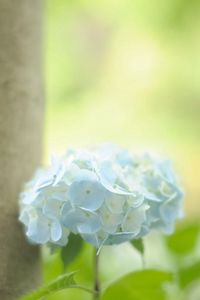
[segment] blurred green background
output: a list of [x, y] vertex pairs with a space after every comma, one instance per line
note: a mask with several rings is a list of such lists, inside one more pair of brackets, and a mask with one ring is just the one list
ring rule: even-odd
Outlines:
[[[200, 122], [200, 0], [103, 0], [99, 1], [75, 0], [46, 0], [45, 38], [46, 115], [45, 126], [45, 162], [52, 153], [62, 155], [68, 147], [85, 146], [110, 141], [134, 151], [150, 149], [157, 151], [173, 160], [175, 167], [181, 178], [186, 192], [185, 211], [188, 219], [198, 218], [199, 214], [200, 176], [200, 144], [199, 140]], [[131, 249], [129, 245], [125, 244], [117, 247], [107, 248], [102, 252], [102, 279], [105, 284], [134, 269], [141, 268], [141, 261], [139, 255]], [[153, 235], [147, 239], [146, 262], [151, 266], [170, 269], [171, 262], [160, 237]], [[83, 273], [76, 276], [90, 285], [92, 274], [91, 246], [85, 246], [84, 251], [70, 269], [84, 269]], [[44, 276], [46, 282], [62, 272], [62, 267], [58, 257], [49, 255], [44, 248]], [[47, 298], [52, 300], [71, 299], [89, 299], [87, 294], [77, 291], [69, 291]], [[199, 295], [189, 299], [200, 299]]]

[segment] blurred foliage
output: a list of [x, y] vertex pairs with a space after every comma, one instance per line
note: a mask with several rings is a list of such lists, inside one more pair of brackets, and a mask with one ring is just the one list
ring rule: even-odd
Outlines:
[[64, 270], [66, 269], [69, 264], [73, 262], [80, 253], [82, 249], [84, 242], [82, 238], [78, 235], [73, 234], [71, 233], [69, 237], [69, 238], [68, 242], [66, 246], [61, 248], [61, 257], [63, 264]]
[[[144, 253], [145, 267], [143, 270], [143, 262], [137, 249], [135, 250], [133, 246], [128, 242], [124, 244], [116, 246], [106, 246], [101, 250], [100, 259], [100, 272], [102, 287], [104, 292], [102, 299], [120, 299], [126, 295], [126, 299], [144, 300], [149, 299], [156, 300], [160, 300], [164, 299], [169, 300], [198, 300], [200, 295], [198, 289], [200, 278], [200, 258], [199, 227], [198, 222], [196, 223], [188, 223], [186, 224], [181, 224], [176, 232], [171, 237], [166, 237], [156, 234], [156, 240], [154, 235], [144, 238]], [[71, 272], [74, 270], [79, 270], [76, 276], [76, 282], [81, 285], [91, 289], [93, 285], [93, 247], [86, 243], [77, 257], [71, 261], [67, 268], [67, 272]], [[47, 283], [63, 273], [63, 267], [59, 251], [51, 255], [48, 249], [44, 248], [44, 268], [45, 282]], [[81, 290], [66, 290], [49, 297], [46, 299], [57, 300], [61, 300], [64, 296], [67, 299], [83, 299], [87, 300], [91, 299], [91, 295]], [[182, 233], [185, 232], [188, 243], [183, 242]], [[175, 247], [175, 243], [170, 242], [176, 240], [176, 246], [180, 243], [180, 247]], [[195, 292], [197, 293], [196, 298], [191, 296]], [[187, 236], [188, 232], [192, 232], [191, 236]], [[165, 243], [162, 244], [163, 237]]]
[[131, 241], [132, 244], [134, 248], [138, 250], [141, 254], [142, 256], [144, 253], [144, 244], [142, 238], [138, 239], [136, 239]]
[[179, 274], [178, 272], [179, 278], [179, 282], [181, 287], [184, 288], [191, 284], [193, 282], [197, 280], [200, 280], [200, 262], [195, 262], [195, 263], [189, 266], [183, 268], [179, 270]]
[[123, 294], [125, 298], [126, 296], [126, 300], [153, 300], [157, 299], [162, 300], [166, 299], [166, 294], [163, 289], [163, 285], [165, 282], [169, 282], [173, 280], [172, 274], [168, 272], [159, 271], [155, 270], [143, 270], [145, 271], [140, 271], [129, 274], [116, 282], [107, 289], [104, 294], [102, 298], [104, 300], [116, 299], [121, 299]]
[[65, 274], [61, 275], [58, 277], [53, 281], [45, 286], [41, 287], [40, 288], [21, 298], [19, 299], [22, 300], [38, 300], [43, 299], [49, 295], [53, 294], [61, 290], [69, 288], [82, 288], [77, 286], [75, 280], [74, 281], [74, 276], [76, 272], [71, 272], [73, 273]]
[[[199, 118], [200, 108], [200, 0], [151, 0], [121, 0], [117, 1], [111, 0], [92, 1], [86, 0], [46, 0], [46, 27], [45, 56], [46, 97], [45, 162], [52, 153], [62, 154], [67, 147], [89, 145], [106, 141], [111, 141], [134, 150], [152, 149], [163, 153], [173, 160], [183, 182], [186, 192], [185, 210], [188, 219], [198, 217], [199, 213], [199, 205], [198, 200], [200, 192], [200, 162], [199, 158], [200, 146], [199, 138], [200, 126]], [[169, 294], [170, 300], [200, 300], [200, 292], [198, 288], [200, 255], [199, 246], [199, 224], [188, 220], [184, 226], [178, 226], [175, 234], [168, 238], [152, 235], [144, 240], [146, 268], [154, 268], [168, 271], [173, 270], [176, 280]], [[129, 243], [113, 247], [105, 247], [101, 254], [101, 279], [104, 287], [128, 274], [141, 269], [142, 264], [140, 256]], [[77, 258], [68, 265], [67, 271], [80, 270], [77, 276], [77, 281], [91, 288], [92, 281], [92, 249], [90, 245], [85, 245]], [[51, 255], [44, 248], [44, 278], [46, 283], [52, 280], [63, 272], [62, 262], [58, 254]], [[77, 299], [86, 300], [92, 298], [82, 291], [68, 290], [49, 297], [48, 300]]]
[[196, 245], [197, 245], [197, 241], [199, 234], [200, 229], [199, 224], [192, 224], [186, 225], [185, 223], [183, 227], [183, 225], [179, 228], [177, 229], [175, 233], [167, 238], [167, 245], [172, 252], [177, 255], [184, 255], [188, 254], [192, 251], [193, 251]]

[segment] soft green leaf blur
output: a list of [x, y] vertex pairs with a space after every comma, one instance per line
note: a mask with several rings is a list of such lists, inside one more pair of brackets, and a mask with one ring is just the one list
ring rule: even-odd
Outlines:
[[178, 228], [177, 229], [175, 233], [167, 238], [167, 245], [172, 252], [177, 255], [184, 255], [188, 254], [193, 251], [197, 244], [200, 228], [199, 224], [185, 224], [185, 225]]
[[66, 269], [70, 263], [72, 263], [77, 257], [80, 253], [82, 249], [84, 243], [82, 238], [78, 235], [73, 234], [71, 233], [69, 237], [69, 239], [68, 244], [64, 247], [61, 248], [61, 257], [63, 264], [64, 270], [66, 270]]
[[180, 285], [183, 288], [185, 288], [193, 282], [200, 279], [200, 262], [195, 262], [197, 263], [188, 266], [179, 270], [179, 273], [178, 273]]
[[65, 274], [60, 276], [50, 283], [45, 286], [44, 286], [21, 298], [18, 300], [38, 300], [42, 299], [47, 296], [51, 294], [55, 293], [61, 290], [69, 288], [76, 288], [76, 283], [74, 279], [74, 276], [76, 272], [71, 272], [73, 273]]
[[144, 253], [144, 249], [145, 251], [144, 246], [143, 240], [141, 237], [140, 239], [136, 239], [131, 241], [131, 243], [135, 249], [137, 249], [141, 254], [142, 256]]
[[156, 300], [154, 299], [165, 300], [166, 298], [165, 293], [163, 287], [164, 283], [172, 281], [173, 277], [171, 273], [167, 272], [160, 271], [154, 270], [143, 270], [145, 271], [140, 271], [129, 274], [125, 277], [119, 280], [114, 284], [109, 287], [108, 288], [103, 295], [102, 300], [107, 300], [114, 299], [118, 300], [122, 299], [122, 294], [126, 300]]
[[[200, 0], [170, 0], [166, 1], [154, 0], [103, 0], [99, 1], [79, 0], [46, 0], [45, 41], [46, 113], [45, 126], [45, 148], [44, 163], [47, 163], [51, 154], [62, 155], [68, 147], [85, 146], [110, 141], [134, 151], [152, 150], [157, 151], [172, 160], [185, 190], [185, 213], [186, 227], [194, 226], [199, 217], [200, 173], [200, 134]], [[146, 267], [178, 272], [177, 268], [188, 268], [200, 260], [200, 248], [198, 236], [186, 228], [187, 234], [174, 235], [169, 243], [171, 250], [166, 247], [166, 239], [160, 235], [153, 234], [145, 238], [145, 251], [144, 258]], [[104, 288], [126, 274], [142, 269], [141, 255], [129, 243], [117, 246], [105, 247], [101, 252], [100, 276]], [[86, 245], [78, 257], [69, 266], [69, 271], [78, 270], [77, 280], [88, 287], [92, 287], [92, 256], [93, 250], [90, 245]], [[46, 248], [43, 250], [44, 264], [44, 279], [46, 283], [52, 280], [63, 272], [62, 262], [58, 254], [50, 255]], [[77, 299], [88, 300], [92, 297], [81, 291], [70, 290], [47, 297], [48, 300]], [[197, 286], [192, 284], [186, 288], [189, 299], [200, 300], [200, 291]], [[184, 299], [185, 292], [175, 283], [171, 290], [171, 300]], [[182, 253], [180, 262], [179, 255], [173, 255], [172, 248]]]

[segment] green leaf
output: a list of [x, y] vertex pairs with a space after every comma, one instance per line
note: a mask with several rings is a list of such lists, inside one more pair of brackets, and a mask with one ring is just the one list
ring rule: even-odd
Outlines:
[[196, 262], [188, 267], [185, 267], [181, 269], [178, 271], [179, 283], [181, 288], [185, 288], [191, 283], [196, 280], [200, 279], [200, 262]]
[[51, 294], [61, 290], [63, 289], [75, 287], [76, 285], [75, 281], [74, 280], [74, 274], [77, 272], [73, 272], [71, 273], [65, 274], [60, 276], [53, 281], [47, 285], [40, 288], [27, 295], [23, 296], [25, 297], [20, 298], [20, 300], [33, 300], [40, 299], [43, 297]]
[[78, 235], [73, 234], [71, 233], [69, 237], [69, 240], [67, 245], [61, 249], [61, 257], [64, 267], [65, 270], [69, 264], [76, 259], [80, 252], [81, 252], [83, 245], [83, 239]]
[[162, 300], [166, 299], [166, 294], [163, 288], [163, 283], [170, 282], [174, 279], [172, 273], [152, 269], [150, 270], [139, 271], [129, 274], [117, 281], [106, 289], [103, 295], [102, 299], [105, 300], [116, 299], [114, 300], [120, 299], [133, 300], [153, 300], [157, 299]]
[[197, 240], [199, 233], [199, 225], [197, 224], [191, 224], [186, 226], [178, 228], [176, 232], [172, 235], [168, 237], [167, 238], [167, 245], [171, 252], [172, 251], [174, 254], [179, 255], [185, 255], [191, 252], [195, 248], [197, 241]]
[[44, 298], [42, 297], [45, 297], [62, 290], [70, 288], [76, 288], [84, 290], [90, 293], [94, 293], [95, 292], [87, 288], [76, 284], [75, 280], [74, 279], [74, 275], [78, 272], [70, 272], [72, 273], [65, 274], [60, 276], [50, 283], [32, 292], [31, 293], [20, 298], [19, 300], [39, 300]]
[[131, 243], [135, 249], [139, 251], [143, 256], [144, 252], [144, 246], [143, 239], [141, 238], [139, 239], [135, 239], [131, 241]]

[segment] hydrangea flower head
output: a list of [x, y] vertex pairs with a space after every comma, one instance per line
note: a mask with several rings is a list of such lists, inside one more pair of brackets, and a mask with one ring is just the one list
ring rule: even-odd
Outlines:
[[83, 239], [99, 248], [104, 245], [118, 244], [129, 240], [141, 238], [152, 230], [159, 230], [165, 233], [173, 232], [176, 219], [182, 217], [182, 207], [183, 193], [170, 162], [153, 156], [149, 154], [133, 155], [126, 150], [120, 149], [114, 146], [104, 146], [90, 150], [69, 150], [61, 160], [52, 159], [51, 167], [37, 171], [32, 181], [26, 184], [24, 192], [20, 196], [20, 221], [25, 225], [27, 238], [34, 243], [45, 244], [45, 243], [63, 246], [67, 244], [70, 232], [81, 235]]

